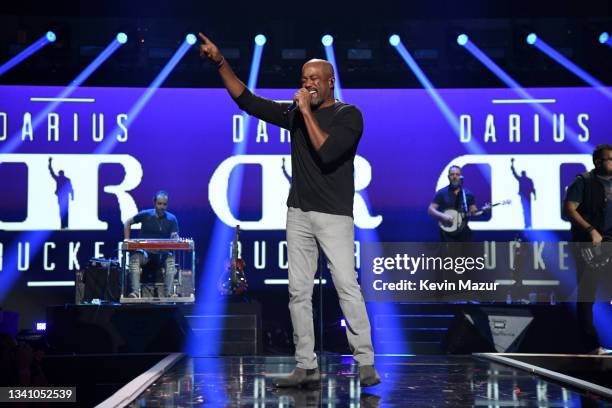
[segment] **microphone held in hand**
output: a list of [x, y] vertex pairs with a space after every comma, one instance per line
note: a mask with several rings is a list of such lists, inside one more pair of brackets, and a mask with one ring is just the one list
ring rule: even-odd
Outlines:
[[293, 101], [293, 102], [287, 109], [284, 113], [285, 115], [289, 115], [288, 114], [296, 109], [297, 109], [298, 105], [297, 101]]
[[[293, 102], [287, 109], [284, 113], [286, 115], [287, 115], [298, 108], [298, 104], [297, 100], [294, 100]], [[309, 91], [309, 92], [311, 95], [317, 92], [313, 90]]]

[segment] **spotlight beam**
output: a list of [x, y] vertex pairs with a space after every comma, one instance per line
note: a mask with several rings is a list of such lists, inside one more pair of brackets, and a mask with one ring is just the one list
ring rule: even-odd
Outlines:
[[322, 42], [325, 50], [326, 58], [332, 65], [335, 73], [334, 97], [339, 100], [343, 100], [342, 93], [342, 89], [340, 80], [339, 73], [336, 62], [334, 49], [333, 46], [333, 38], [331, 35], [327, 35], [322, 38]]
[[[225, 299], [219, 298], [216, 284], [209, 284], [217, 281], [219, 265], [224, 265], [229, 254], [228, 246], [231, 241], [233, 230], [217, 218], [214, 223], [213, 229], [207, 250], [205, 264], [199, 269], [198, 286], [202, 293], [197, 298], [206, 300], [196, 302], [196, 310], [198, 315], [207, 316], [211, 319], [220, 319], [225, 309]], [[187, 339], [187, 349], [190, 355], [194, 356], [213, 355], [218, 355], [221, 346], [218, 335], [211, 333], [205, 342], [195, 336]], [[247, 86], [252, 93], [256, 88], [264, 46], [267, 40], [263, 34], [255, 36], [255, 43]], [[231, 213], [236, 215], [240, 201], [244, 170], [243, 166], [238, 166], [234, 170], [228, 186], [228, 201]], [[244, 140], [234, 145], [232, 156], [243, 155], [247, 152], [250, 117], [247, 113], [243, 111]]]
[[[69, 85], [63, 89], [57, 97], [52, 98], [53, 102], [44, 107], [32, 120], [32, 131], [36, 130], [40, 124], [47, 120], [47, 115], [55, 110], [59, 104], [66, 100], [70, 95], [74, 93], [83, 82], [88, 78], [122, 45], [116, 37], [109, 44], [75, 79], [71, 81]], [[21, 137], [21, 130], [14, 134], [12, 139], [0, 149], [0, 154], [11, 153], [18, 149], [22, 142]]]
[[[50, 36], [54, 41], [55, 35], [51, 31], [40, 38], [36, 41], [7, 62], [0, 66], [0, 76], [4, 74], [26, 59], [40, 50], [53, 41], [50, 40]], [[49, 33], [53, 34], [52, 37]]]
[[[398, 37], [393, 37], [393, 42], [398, 43], [395, 47], [396, 50], [414, 74], [423, 87], [428, 93], [457, 137], [460, 138], [460, 124], [457, 116], [440, 95], [434, 86], [415, 60]], [[472, 154], [487, 154], [480, 144], [473, 140], [472, 143], [464, 144], [469, 152]]]
[[[153, 96], [157, 90], [167, 78], [186, 53], [191, 46], [186, 38], [149, 86], [142, 96], [135, 103], [130, 110], [127, 115], [128, 118], [124, 125], [127, 127], [137, 118], [142, 110]], [[118, 142], [115, 137], [110, 136], [103, 143], [99, 145], [94, 154], [110, 154]], [[109, 135], [113, 135], [121, 130], [117, 127]]]
[[[537, 100], [523, 87], [492, 60], [476, 45], [469, 39], [464, 46], [468, 51], [488, 69], [492, 72], [510, 88], [518, 94], [522, 98], [528, 100]], [[568, 139], [581, 152], [590, 154], [593, 148], [590, 143], [583, 143], [579, 142], [577, 133], [570, 126], [565, 126], [570, 136]], [[554, 117], [553, 113], [540, 103], [531, 103], [530, 105], [550, 123], [554, 123]]]
[[540, 38], [539, 38], [532, 44], [542, 52], [554, 60], [579, 78], [596, 89], [607, 97], [612, 100], [612, 92], [606, 88], [604, 84], [585, 71], [553, 48]]
[[[334, 97], [339, 100], [343, 100], [341, 83], [335, 57], [333, 44], [334, 38], [328, 34], [323, 36], [321, 40], [326, 54], [326, 58], [333, 66], [335, 74]], [[358, 228], [355, 232], [355, 238], [361, 242], [380, 242], [380, 238], [376, 230]], [[371, 303], [366, 306], [375, 314], [390, 315], [398, 314], [394, 305], [378, 303]], [[403, 342], [403, 333], [395, 330], [390, 336], [399, 342]], [[363, 192], [362, 197], [365, 202], [367, 207], [370, 208], [370, 201], [367, 192]], [[375, 346], [378, 351], [387, 345], [381, 342], [377, 342]], [[375, 343], [378, 339], [374, 338]]]
[[[35, 118], [32, 123], [32, 128], [35, 129], [47, 116], [51, 112], [61, 103], [61, 100], [66, 98], [71, 94], [106, 60], [122, 45], [116, 37], [60, 94], [57, 98], [53, 98], [55, 101], [47, 105]], [[19, 254], [19, 243], [24, 242], [29, 243], [29, 249], [31, 254], [37, 254], [41, 248], [44, 241], [51, 235], [52, 231], [29, 231], [21, 234], [14, 240], [9, 250], [8, 254]], [[18, 263], [18, 255], [12, 255], [5, 264], [8, 266], [3, 274], [0, 274], [0, 302], [4, 299], [19, 276]], [[21, 142], [19, 135], [14, 135], [12, 142], [3, 148], [0, 154], [12, 153], [18, 147]], [[67, 193], [65, 186], [61, 193], [63, 195]], [[61, 217], [65, 216], [62, 212]]]

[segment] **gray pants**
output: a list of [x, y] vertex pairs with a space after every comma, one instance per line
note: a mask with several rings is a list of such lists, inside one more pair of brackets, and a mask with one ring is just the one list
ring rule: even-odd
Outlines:
[[129, 261], [130, 291], [139, 295], [140, 296], [141, 279], [142, 271], [142, 266], [148, 264], [152, 259], [161, 266], [163, 265], [163, 269], [165, 289], [164, 296], [170, 296], [173, 292], [173, 283], [176, 272], [176, 268], [174, 255], [168, 252], [156, 253], [150, 253], [146, 251], [135, 251], [130, 253]]
[[357, 279], [354, 260], [354, 231], [353, 218], [346, 216], [329, 214], [311, 211], [307, 212], [289, 206], [287, 216], [288, 270], [290, 300], [289, 305], [293, 329], [297, 368], [312, 369], [317, 367], [316, 355], [314, 351], [315, 341], [312, 308], [312, 296], [318, 257], [317, 241], [327, 258], [335, 288], [338, 294], [340, 306], [346, 320], [348, 341], [355, 360], [360, 365], [373, 365], [374, 359], [370, 325], [364, 302]]

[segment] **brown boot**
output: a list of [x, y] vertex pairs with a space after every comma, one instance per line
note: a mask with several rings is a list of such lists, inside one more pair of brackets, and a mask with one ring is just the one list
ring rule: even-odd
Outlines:
[[378, 384], [381, 382], [381, 378], [376, 370], [373, 365], [365, 365], [359, 367], [360, 387], [366, 387], [373, 386]]
[[308, 370], [296, 367], [289, 375], [275, 378], [273, 381], [274, 386], [281, 388], [288, 387], [300, 387], [305, 386], [318, 385], [321, 377], [320, 372], [318, 368]]

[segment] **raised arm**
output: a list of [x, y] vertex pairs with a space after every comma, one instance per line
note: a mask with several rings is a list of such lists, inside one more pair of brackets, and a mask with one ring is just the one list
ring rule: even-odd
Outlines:
[[511, 170], [513, 174], [513, 175], [518, 181], [520, 178], [515, 169], [514, 164], [514, 158], [512, 158], [511, 161]]
[[243, 93], [246, 88], [245, 84], [236, 76], [228, 62], [225, 59], [218, 48], [210, 39], [201, 32], [197, 34], [202, 42], [200, 46], [200, 56], [203, 58], [207, 58], [217, 65], [218, 71], [225, 86], [232, 98], [236, 99]]
[[49, 157], [48, 164], [48, 168], [51, 175], [54, 179], [57, 179], [58, 176], [55, 173], [52, 166], [52, 159], [53, 158]]
[[207, 37], [203, 33], [197, 33], [202, 42], [200, 46], [200, 57], [209, 59], [217, 66], [219, 74], [225, 87], [230, 95], [241, 109], [254, 116], [269, 123], [288, 129], [289, 129], [289, 116], [284, 114], [285, 111], [289, 105], [276, 102], [272, 100], [253, 95], [243, 82], [236, 76], [229, 63], [223, 56], [217, 46]]

